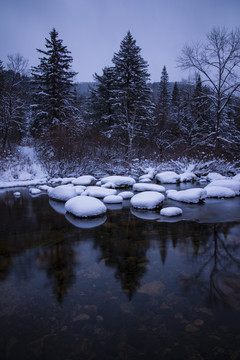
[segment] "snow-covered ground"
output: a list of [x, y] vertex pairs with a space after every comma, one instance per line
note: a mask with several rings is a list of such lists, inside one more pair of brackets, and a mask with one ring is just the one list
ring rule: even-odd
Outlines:
[[[207, 162], [203, 163], [171, 162], [158, 164], [154, 166], [146, 161], [142, 163], [135, 161], [131, 170], [127, 169], [122, 176], [122, 169], [115, 168], [115, 175], [110, 175], [107, 169], [103, 176], [99, 176], [97, 168], [95, 173], [85, 173], [79, 169], [73, 174], [51, 177], [39, 162], [35, 153], [31, 147], [22, 147], [20, 150], [21, 162], [7, 160], [7, 165], [0, 168], [0, 188], [18, 188], [14, 193], [14, 198], [21, 197], [21, 191], [18, 187], [25, 186], [29, 188], [29, 194], [35, 197], [47, 192], [49, 196], [51, 205], [57, 212], [71, 214], [77, 217], [89, 217], [103, 215], [110, 209], [120, 210], [127, 201], [132, 207], [132, 212], [141, 217], [156, 218], [152, 214], [145, 215], [138, 213], [139, 209], [151, 210], [163, 207], [161, 214], [162, 218], [178, 216], [181, 220], [182, 210], [172, 205], [176, 201], [196, 206], [210, 198], [222, 199], [227, 198], [233, 198], [240, 195], [240, 169], [219, 161], [219, 170], [216, 163]], [[164, 186], [156, 183], [166, 184]], [[71, 219], [72, 223], [76, 221]]]

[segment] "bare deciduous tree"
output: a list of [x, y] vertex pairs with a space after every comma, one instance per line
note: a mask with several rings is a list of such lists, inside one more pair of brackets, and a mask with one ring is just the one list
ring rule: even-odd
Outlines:
[[183, 48], [182, 53], [178, 60], [179, 66], [182, 70], [193, 69], [203, 75], [203, 79], [207, 82], [211, 89], [211, 92], [207, 95], [214, 108], [215, 116], [215, 130], [212, 134], [215, 153], [218, 153], [219, 141], [224, 139], [224, 134], [221, 133], [221, 126], [224, 119], [224, 114], [230, 101], [233, 96], [240, 88], [240, 29], [228, 31], [224, 28], [213, 28], [209, 34], [207, 34], [207, 41], [205, 44], [199, 43], [191, 46], [187, 45]]

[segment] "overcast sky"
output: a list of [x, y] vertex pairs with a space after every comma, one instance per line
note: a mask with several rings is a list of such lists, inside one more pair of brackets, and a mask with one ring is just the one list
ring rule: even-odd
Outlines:
[[119, 50], [120, 43], [129, 29], [138, 44], [142, 49], [142, 56], [148, 63], [152, 81], [159, 81], [163, 66], [166, 66], [170, 81], [178, 81], [189, 76], [176, 68], [176, 59], [180, 55], [184, 44], [204, 40], [207, 33], [215, 26], [224, 26], [230, 30], [240, 26], [240, 0], [0, 0], [0, 59], [6, 64], [8, 54], [20, 53], [23, 57], [28, 59], [31, 66], [39, 64], [37, 48], [45, 50], [45, 37], [49, 38], [49, 33], [54, 26], [73, 57], [73, 70], [78, 72], [77, 81], [93, 81], [94, 72], [101, 74], [104, 66], [111, 66], [113, 54]]

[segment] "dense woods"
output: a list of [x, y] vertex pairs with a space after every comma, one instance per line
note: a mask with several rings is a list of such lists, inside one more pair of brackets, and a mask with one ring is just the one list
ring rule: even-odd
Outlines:
[[205, 44], [190, 46], [186, 46], [178, 60], [179, 67], [186, 69], [193, 69], [193, 75], [188, 80], [170, 83], [166, 63], [159, 67], [159, 83], [151, 83], [147, 62], [141, 55], [141, 50], [129, 30], [121, 43], [119, 51], [113, 54], [112, 66], [103, 68], [102, 74], [94, 74], [94, 82], [88, 85], [74, 82], [76, 73], [72, 70], [72, 60], [71, 53], [63, 43], [55, 29], [51, 30], [49, 39], [45, 39], [45, 50], [38, 49], [40, 63], [29, 71], [27, 59], [18, 54], [9, 56], [6, 65], [0, 60], [0, 136], [2, 155], [14, 153], [16, 146], [26, 144], [34, 146], [39, 156], [46, 164], [51, 162], [62, 163], [71, 163], [75, 158], [80, 162], [96, 159], [103, 162], [108, 159], [130, 163], [135, 157], [163, 160], [184, 156], [193, 158], [220, 157], [230, 160], [239, 156], [240, 122], [240, 100], [238, 91], [240, 87], [240, 30], [229, 31], [214, 28], [207, 36]]

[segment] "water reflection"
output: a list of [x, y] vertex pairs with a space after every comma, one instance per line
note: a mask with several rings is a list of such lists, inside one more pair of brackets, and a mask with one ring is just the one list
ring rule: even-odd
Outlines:
[[[14, 198], [12, 191], [6, 191], [0, 194], [1, 226], [0, 231], [0, 330], [3, 335], [0, 339], [0, 351], [6, 359], [76, 359], [103, 358], [107, 360], [124, 358], [179, 359], [224, 359], [237, 358], [239, 351], [238, 347], [240, 312], [240, 221], [203, 223], [194, 221], [160, 222], [155, 220], [156, 212], [138, 212], [125, 206], [120, 210], [108, 209], [107, 216], [90, 220], [78, 220], [67, 215], [59, 207], [49, 206], [48, 196], [32, 197], [22, 189], [21, 198]], [[29, 351], [27, 357], [25, 349]]]
[[65, 216], [66, 219], [73, 225], [78, 228], [83, 229], [89, 229], [97, 227], [103, 224], [107, 220], [107, 216], [105, 215], [100, 217], [92, 218], [77, 218], [68, 213]]
[[240, 228], [239, 224], [213, 224], [211, 227], [211, 231], [205, 241], [201, 241], [197, 252], [194, 257], [195, 264], [193, 274], [185, 276], [181, 278], [185, 292], [193, 292], [196, 287], [198, 292], [204, 292], [209, 304], [211, 306], [221, 302], [230, 306], [237, 310], [240, 310], [240, 243], [239, 239], [240, 235]]
[[[1, 206], [2, 222], [5, 226], [1, 227], [0, 258], [0, 281], [6, 281], [11, 271], [27, 279], [34, 265], [31, 256], [35, 256], [39, 269], [44, 270], [51, 285], [52, 291], [59, 302], [63, 301], [64, 296], [74, 283], [76, 275], [74, 270], [77, 265], [74, 245], [70, 239], [76, 243], [93, 239], [95, 249], [99, 252], [98, 261], [103, 261], [107, 267], [113, 268], [115, 272], [115, 277], [121, 284], [122, 290], [131, 300], [141, 285], [142, 280], [147, 271], [149, 262], [148, 253], [154, 242], [158, 246], [161, 261], [163, 265], [167, 262], [169, 249], [173, 249], [184, 257], [192, 267], [190, 274], [180, 276], [182, 289], [187, 293], [196, 291], [204, 293], [210, 304], [222, 300], [237, 309], [239, 308], [239, 299], [237, 295], [239, 289], [240, 259], [237, 255], [239, 251], [239, 223], [202, 224], [188, 221], [180, 221], [176, 223], [166, 222], [158, 223], [154, 221], [159, 215], [153, 211], [139, 211], [127, 208], [108, 210], [108, 216], [91, 219], [78, 219], [65, 213], [64, 204], [50, 200], [51, 209], [46, 206], [47, 197], [42, 196], [31, 200], [27, 192], [22, 190], [21, 198], [14, 198], [13, 192], [7, 191], [1, 194]], [[30, 256], [25, 250], [38, 249]], [[86, 230], [92, 231], [91, 236]], [[21, 254], [20, 258], [15, 254]], [[71, 225], [75, 227], [75, 232]]]
[[74, 283], [76, 275], [75, 276], [74, 268], [77, 263], [75, 253], [71, 244], [72, 243], [58, 243], [54, 246], [49, 247], [40, 249], [38, 253], [37, 261], [38, 267], [46, 272], [47, 276], [50, 281], [50, 285], [53, 293], [56, 297], [59, 302], [62, 302], [64, 296], [72, 285]]

